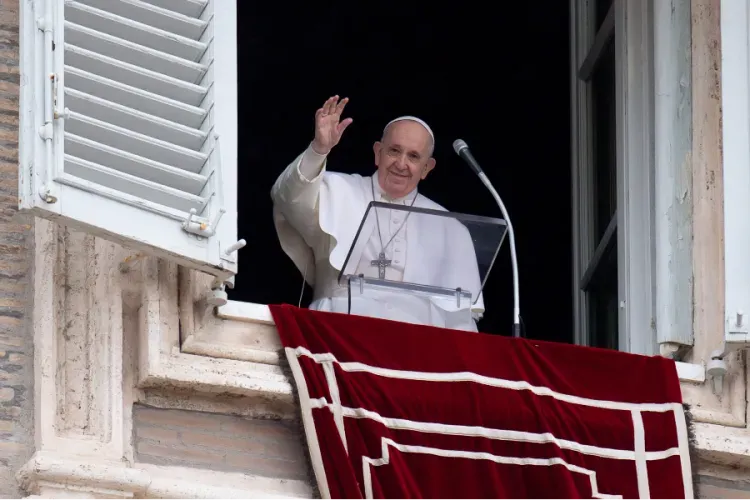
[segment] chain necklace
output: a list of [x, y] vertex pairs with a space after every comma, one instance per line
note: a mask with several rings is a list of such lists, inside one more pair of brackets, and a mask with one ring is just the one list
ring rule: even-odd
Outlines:
[[[407, 214], [404, 221], [394, 233], [384, 246], [382, 236], [377, 208], [375, 208], [375, 212], [379, 237], [381, 245], [381, 251], [378, 256], [378, 259], [371, 261], [371, 266], [378, 266], [378, 271], [379, 279], [385, 279], [385, 275], [386, 267], [391, 266], [391, 260], [385, 258], [385, 248], [392, 242], [395, 237], [405, 225], [412, 212], [410, 210]], [[375, 201], [374, 179], [374, 175], [371, 179], [371, 187], [373, 199]], [[419, 193], [417, 192], [408, 207], [413, 207]]]

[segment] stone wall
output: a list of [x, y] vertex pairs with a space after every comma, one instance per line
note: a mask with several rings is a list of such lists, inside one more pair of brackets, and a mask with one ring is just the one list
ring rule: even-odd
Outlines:
[[698, 481], [697, 493], [696, 498], [715, 499], [750, 499], [750, 483], [747, 481], [741, 481], [737, 480], [733, 481], [709, 476], [699, 476]]
[[308, 480], [302, 431], [290, 423], [274, 420], [249, 419], [236, 416], [191, 411], [160, 409], [135, 404], [133, 411], [134, 444], [136, 462], [199, 468], [225, 472], [235, 472], [288, 479]]
[[33, 338], [29, 323], [31, 306], [30, 285], [33, 237], [33, 219], [18, 215], [18, 145], [19, 59], [18, 0], [3, 0], [0, 4], [0, 497], [16, 497], [20, 495], [14, 475], [20, 466], [33, 454]]

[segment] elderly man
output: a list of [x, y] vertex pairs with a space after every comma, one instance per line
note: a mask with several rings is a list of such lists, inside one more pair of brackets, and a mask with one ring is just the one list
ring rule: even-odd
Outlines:
[[[281, 174], [274, 184], [271, 193], [274, 204], [274, 221], [281, 246], [315, 291], [311, 309], [342, 312], [435, 326], [476, 331], [476, 321], [484, 311], [481, 294], [469, 313], [465, 306], [456, 308], [456, 299], [410, 295], [406, 293], [385, 290], [349, 297], [346, 286], [338, 284], [338, 278], [370, 202], [374, 201], [445, 211], [442, 207], [418, 192], [417, 186], [434, 168], [434, 134], [427, 124], [418, 118], [409, 116], [397, 118], [386, 125], [381, 140], [374, 143], [374, 162], [377, 170], [371, 177], [326, 171], [327, 157], [353, 119], [340, 117], [349, 99], [332, 96], [315, 112], [315, 134], [311, 144]], [[367, 219], [375, 219], [358, 238], [364, 244], [348, 258], [347, 272], [372, 278], [456, 288], [477, 292], [481, 285], [472, 241], [468, 230], [455, 219], [378, 208]]]

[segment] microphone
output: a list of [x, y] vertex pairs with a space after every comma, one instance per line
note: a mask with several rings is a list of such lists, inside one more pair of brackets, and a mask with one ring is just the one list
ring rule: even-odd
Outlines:
[[453, 144], [453, 147], [456, 153], [468, 163], [471, 168], [477, 175], [482, 176], [483, 172], [477, 161], [474, 158], [470, 151], [466, 142], [461, 139], [457, 139]]
[[513, 316], [513, 337], [520, 337], [520, 315], [519, 290], [518, 269], [514, 233], [512, 224], [506, 209], [499, 195], [471, 153], [465, 141], [461, 139], [458, 139], [453, 142], [453, 148], [457, 155], [466, 161], [471, 168], [477, 175], [490, 192], [498, 205], [502, 213], [507, 225], [510, 245], [513, 279], [513, 297], [514, 301]]

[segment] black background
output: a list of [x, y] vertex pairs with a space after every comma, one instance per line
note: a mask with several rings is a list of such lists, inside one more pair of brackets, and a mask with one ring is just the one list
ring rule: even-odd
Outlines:
[[[355, 120], [329, 158], [329, 169], [370, 175], [374, 170], [372, 145], [389, 119], [409, 113], [425, 119], [436, 133], [436, 168], [419, 187], [422, 193], [453, 211], [500, 217], [500, 211], [485, 187], [450, 147], [455, 139], [464, 139], [502, 197], [515, 228], [520, 276], [521, 312], [527, 338], [572, 342], [570, 127], [568, 1], [545, 2], [506, 2], [491, 4], [416, 2], [238, 2], [239, 64], [239, 236], [249, 243], [239, 254], [240, 271], [229, 299], [266, 303], [298, 303], [303, 278], [280, 248], [272, 222], [270, 189], [277, 176], [308, 145], [313, 136], [313, 113], [331, 94], [351, 98], [344, 114]], [[485, 332], [510, 336], [512, 321], [512, 285], [509, 247], [507, 238], [485, 289], [486, 316], [479, 326]], [[307, 286], [302, 306], [309, 304], [310, 290]]]

